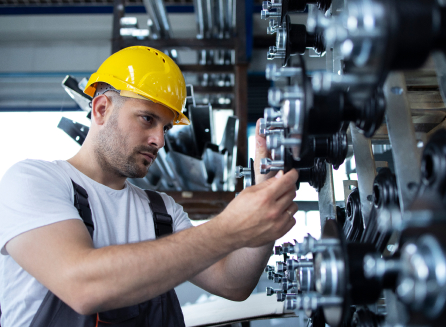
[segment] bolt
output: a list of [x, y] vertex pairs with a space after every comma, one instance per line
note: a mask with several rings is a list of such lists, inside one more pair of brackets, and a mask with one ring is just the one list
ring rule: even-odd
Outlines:
[[267, 279], [270, 280], [274, 280], [274, 276], [275, 277], [274, 271], [271, 271], [267, 272]]
[[278, 26], [277, 20], [275, 19], [271, 19], [269, 22], [269, 26], [267, 28], [267, 34], [271, 34], [269, 35], [276, 33]]
[[272, 17], [270, 18], [277, 17], [281, 17], [281, 13], [277, 11], [273, 12], [275, 11], [262, 10], [261, 13], [261, 19], [266, 19]]
[[287, 294], [285, 299], [285, 303], [284, 304], [285, 310], [290, 311], [296, 310], [297, 307], [296, 302], [296, 295], [294, 294]]
[[271, 60], [274, 59], [281, 59], [285, 58], [286, 55], [285, 50], [278, 51], [278, 49], [274, 46], [270, 46], [269, 49], [267, 59]]
[[[296, 295], [295, 304], [295, 310], [315, 310], [319, 307], [324, 307], [337, 306], [342, 305], [343, 301], [343, 297], [327, 296], [323, 296], [317, 293], [310, 292], [303, 295]], [[292, 299], [292, 297], [289, 298]]]
[[273, 271], [274, 271], [274, 267], [269, 265], [267, 265], [264, 270], [266, 273]]
[[297, 284], [296, 282], [284, 281], [282, 284], [282, 290], [285, 292], [291, 289], [296, 288], [297, 288]]
[[278, 302], [282, 302], [285, 301], [286, 295], [284, 292], [280, 291], [276, 291], [277, 300]]
[[286, 270], [285, 267], [284, 263], [280, 261], [277, 261], [276, 264], [276, 273], [282, 273]]
[[266, 138], [266, 143], [267, 147], [269, 150], [278, 148], [281, 146], [288, 147], [286, 148], [297, 146], [301, 144], [301, 139], [293, 138], [289, 138], [287, 139], [275, 134], [268, 134]]
[[273, 106], [278, 107], [283, 99], [283, 95], [281, 90], [277, 88], [270, 88], [268, 91], [268, 101], [271, 106]]
[[304, 261], [298, 261], [294, 259], [290, 259], [288, 260], [287, 261], [287, 269], [290, 271], [292, 271], [299, 268], [303, 268], [305, 267], [309, 268], [313, 267], [313, 263], [312, 260]]
[[267, 287], [266, 290], [266, 294], [267, 296], [271, 296], [276, 293], [276, 289], [275, 291], [272, 287]]
[[299, 67], [285, 67], [279, 68], [274, 64], [268, 64], [265, 71], [266, 79], [269, 80], [275, 81], [283, 77], [291, 77], [295, 75], [300, 74], [302, 73], [302, 69]]
[[338, 246], [340, 243], [339, 239], [334, 239], [330, 238], [318, 240], [314, 239], [309, 233], [308, 236], [304, 237], [304, 239], [302, 243], [298, 243], [294, 246], [295, 252], [298, 255], [305, 255], [311, 252], [319, 252], [323, 251], [328, 247]]
[[264, 119], [266, 123], [266, 124], [274, 122], [278, 118], [280, 118], [280, 112], [277, 111], [270, 107], [268, 107], [264, 109]]
[[261, 174], [266, 174], [271, 171], [279, 171], [284, 169], [284, 162], [279, 160], [276, 160], [274, 161], [268, 158], [262, 158], [260, 161], [260, 169]]
[[235, 175], [236, 178], [240, 178], [244, 177], [245, 169], [248, 169], [241, 166], [236, 166]]
[[296, 85], [293, 86], [285, 87], [281, 89], [279, 88], [273, 87], [268, 90], [268, 100], [269, 104], [273, 107], [277, 107], [281, 106], [281, 105], [284, 100], [300, 100], [302, 99], [304, 95], [303, 90]]
[[272, 7], [271, 2], [269, 1], [263, 1], [262, 4], [262, 10], [269, 11]]
[[282, 244], [283, 252], [286, 253], [290, 254], [294, 254], [294, 244], [287, 242]]
[[378, 254], [368, 254], [364, 256], [363, 264], [364, 274], [366, 278], [381, 278], [389, 274], [397, 274], [401, 269], [401, 264], [399, 260], [381, 258]]

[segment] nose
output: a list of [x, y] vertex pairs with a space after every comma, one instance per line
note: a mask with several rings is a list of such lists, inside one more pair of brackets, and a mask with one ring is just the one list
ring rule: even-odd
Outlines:
[[162, 124], [156, 124], [159, 125], [151, 129], [149, 133], [150, 133], [148, 140], [148, 144], [152, 145], [160, 149], [165, 146], [164, 130], [164, 126], [160, 125]]

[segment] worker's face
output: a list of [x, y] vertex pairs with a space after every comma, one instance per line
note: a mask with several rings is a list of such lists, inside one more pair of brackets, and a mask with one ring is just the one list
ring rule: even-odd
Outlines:
[[158, 150], [164, 146], [164, 135], [167, 130], [171, 128], [174, 117], [173, 112], [162, 105], [149, 101], [137, 99], [126, 98], [120, 107], [112, 103], [112, 111], [106, 121], [98, 136], [99, 142], [96, 148], [96, 153], [103, 168], [112, 171], [120, 176], [130, 178], [143, 178], [147, 173], [147, 171], [156, 158]]

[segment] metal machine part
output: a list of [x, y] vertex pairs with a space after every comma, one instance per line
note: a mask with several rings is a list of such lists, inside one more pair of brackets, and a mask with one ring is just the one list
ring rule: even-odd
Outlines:
[[294, 76], [302, 73], [302, 69], [299, 67], [289, 67], [285, 68], [283, 67], [279, 68], [274, 64], [268, 64], [266, 67], [265, 73], [265, 77], [267, 80], [276, 81], [282, 78], [287, 77], [292, 77]]
[[[446, 210], [446, 131], [434, 134], [424, 150], [420, 168], [419, 152], [423, 144], [415, 139], [414, 120], [408, 100], [414, 88], [407, 90], [403, 74], [392, 72], [420, 67], [432, 51], [437, 51], [435, 59], [441, 91], [444, 91], [443, 73], [446, 45], [446, 2], [430, 0], [333, 0], [331, 9], [324, 15], [311, 5], [305, 32], [325, 37], [327, 72], [311, 72], [312, 78], [307, 78], [303, 56], [290, 57], [291, 53], [303, 52], [303, 28], [290, 24], [288, 10], [281, 0], [264, 3], [262, 18], [271, 17], [267, 33], [276, 35], [276, 46], [270, 50], [270, 57], [281, 58], [288, 67], [267, 66], [267, 78], [273, 81], [283, 80], [285, 86], [272, 88], [269, 93], [269, 106], [265, 111], [262, 130], [273, 153], [272, 160], [264, 162], [265, 169], [300, 169], [302, 178], [310, 169], [303, 166], [313, 164], [310, 159], [325, 157], [315, 154], [310, 143], [347, 132], [351, 137], [355, 158], [358, 187], [349, 197], [342, 230], [333, 222], [338, 213], [334, 205], [334, 191], [320, 201], [321, 223], [323, 230], [322, 240], [307, 238], [300, 245], [283, 244], [275, 253], [291, 255], [286, 268], [281, 262], [276, 271], [282, 278], [282, 292], [287, 293], [284, 307], [288, 310], [322, 310], [329, 326], [381, 327], [388, 326], [442, 326], [446, 317], [444, 218]], [[395, 175], [388, 169], [375, 164], [370, 139], [382, 125], [385, 113], [388, 134], [394, 160], [388, 162]], [[298, 256], [313, 253], [314, 263], [301, 263]], [[331, 168], [327, 165], [325, 188], [330, 186]], [[382, 145], [381, 133], [372, 140]], [[310, 276], [311, 283], [303, 282], [302, 276]], [[289, 43], [301, 37], [299, 43]]]
[[267, 287], [266, 291], [266, 295], [269, 296], [273, 296], [271, 295], [276, 294], [278, 303], [279, 302], [281, 302], [285, 301], [286, 295], [281, 289], [279, 290], [274, 289], [270, 287]]
[[276, 33], [276, 45], [269, 48], [267, 59], [271, 60], [276, 59], [283, 59], [282, 66], [286, 67], [289, 61], [290, 57], [295, 55], [304, 54], [308, 48], [313, 49], [315, 53], [321, 56], [325, 54], [325, 44], [322, 33], [308, 33], [305, 25], [299, 24], [291, 24], [290, 17], [286, 15], [281, 25], [273, 25], [275, 21], [270, 21], [270, 25], [267, 32], [270, 34]]
[[366, 243], [374, 244], [377, 250], [382, 253], [384, 251], [391, 236], [391, 228], [382, 225], [386, 218], [394, 212], [400, 211], [398, 191], [395, 175], [389, 170], [391, 169], [384, 167], [386, 168], [381, 168], [374, 181], [373, 188], [373, 206], [370, 213], [364, 216], [364, 224], [366, 229], [361, 238], [361, 242]]
[[385, 325], [385, 316], [378, 314], [375, 313], [366, 308], [367, 309], [360, 309], [356, 311], [353, 315], [351, 322], [351, 326], [354, 327], [384, 327]]
[[249, 162], [248, 167], [245, 168], [241, 166], [237, 166], [235, 172], [236, 178], [244, 178], [244, 189], [251, 186], [255, 185], [254, 159], [250, 158]]
[[380, 254], [376, 253], [371, 253], [364, 256], [363, 268], [365, 277], [370, 279], [373, 278], [378, 279], [383, 288], [391, 288], [395, 286], [398, 275], [401, 270], [401, 265], [400, 261], [390, 258], [383, 258]]
[[364, 257], [370, 253], [375, 253], [374, 245], [359, 243], [346, 243], [339, 225], [333, 219], [326, 222], [322, 236], [321, 241], [335, 239], [341, 244], [337, 247], [330, 247], [316, 254], [314, 261], [315, 288], [318, 293], [324, 296], [331, 297], [340, 297], [344, 301], [336, 306], [328, 308], [323, 307], [325, 318], [330, 326], [339, 326], [345, 318], [348, 318], [350, 305], [354, 304], [358, 305], [371, 304], [377, 301], [381, 292], [379, 281], [378, 279], [368, 279], [365, 275], [363, 269]]
[[439, 242], [436, 238], [430, 235], [424, 235], [414, 243], [410, 242], [404, 245], [401, 251], [401, 271], [397, 285], [396, 292], [401, 301], [410, 307], [414, 311], [422, 312], [429, 318], [433, 319], [437, 318], [444, 312], [446, 301], [446, 254], [444, 245]]
[[305, 12], [307, 5], [313, 4], [319, 9], [324, 12], [328, 10], [331, 5], [331, 0], [272, 0], [270, 1], [263, 1], [262, 5], [261, 18], [264, 19], [271, 18], [275, 18], [279, 19], [282, 23], [285, 17], [288, 13]]
[[414, 312], [423, 313], [424, 317], [435, 326], [444, 319], [446, 299], [446, 255], [444, 242], [429, 234], [424, 234], [415, 241], [406, 242], [401, 249], [400, 256], [391, 258], [383, 258], [376, 254], [368, 255], [364, 257], [364, 272], [366, 277], [379, 280], [382, 288], [395, 289], [399, 299]]
[[432, 136], [424, 149], [421, 161], [421, 182], [417, 193], [415, 199], [410, 206], [411, 210], [420, 210], [424, 209], [437, 210], [442, 210], [446, 209], [446, 130], [440, 130], [432, 135]]
[[[317, 163], [317, 159], [323, 159], [332, 164], [334, 169], [338, 169], [345, 159], [348, 151], [348, 143], [346, 134], [342, 132], [337, 133], [331, 136], [317, 136], [307, 138], [303, 144], [297, 139], [293, 139], [285, 138], [285, 130], [265, 130], [267, 147], [273, 152], [272, 160], [280, 161], [286, 172], [293, 168], [298, 169], [313, 167]], [[293, 150], [299, 145], [301, 153], [299, 158], [295, 158]], [[270, 163], [269, 161], [264, 161], [265, 165], [262, 169], [262, 173], [266, 172]]]
[[[350, 73], [375, 76], [383, 83], [389, 70], [394, 70], [416, 68], [423, 64], [430, 52], [437, 49], [444, 51], [444, 20], [445, 10], [435, 1], [422, 1], [414, 0], [402, 2], [395, 0], [390, 1], [374, 0], [351, 0], [346, 3], [345, 10], [338, 16], [330, 20], [324, 19], [318, 11], [311, 11], [311, 29], [316, 30], [320, 29], [325, 30], [324, 34], [328, 47], [339, 48], [344, 59], [345, 65], [345, 73]], [[412, 23], [417, 20], [417, 25]]]
[[62, 86], [65, 90], [70, 96], [79, 106], [82, 110], [86, 111], [90, 111], [91, 109], [90, 107], [91, 97], [84, 93], [80, 85], [85, 82], [85, 78], [79, 82], [73, 77], [69, 75], [67, 75], [62, 82]]
[[298, 255], [306, 255], [309, 253], [314, 253], [321, 252], [329, 248], [335, 247], [340, 245], [340, 239], [330, 238], [317, 240], [309, 234], [304, 238], [303, 243], [297, 243], [293, 246], [285, 248], [284, 246], [283, 251], [286, 253]]
[[308, 268], [313, 267], [313, 261], [308, 259], [302, 259], [298, 261], [299, 260], [293, 259], [289, 259], [288, 261], [287, 259], [286, 266], [288, 271], [293, 271], [300, 268]]
[[348, 198], [345, 211], [346, 215], [345, 221], [343, 225], [343, 230], [345, 237], [348, 241], [352, 241], [355, 242], [360, 240], [362, 235], [364, 231], [364, 225], [359, 193], [359, 189], [355, 188], [350, 194]]
[[301, 267], [297, 269], [298, 278], [299, 288], [300, 292], [308, 292], [313, 291], [315, 290], [314, 281], [314, 271], [313, 267]]
[[80, 145], [82, 145], [88, 133], [89, 129], [89, 127], [79, 123], [73, 121], [65, 117], [62, 117], [57, 127], [64, 131], [66, 133], [74, 140]]
[[[397, 183], [401, 209], [403, 212], [407, 210], [412, 202], [417, 188], [413, 186], [420, 183], [420, 156], [417, 147], [417, 142], [415, 134], [415, 129], [412, 122], [412, 116], [408, 96], [405, 78], [401, 73], [391, 73], [388, 77], [386, 81], [384, 90], [389, 107], [386, 114], [387, 126], [389, 133], [389, 138], [392, 144], [392, 154], [395, 165], [394, 165], [397, 176]], [[408, 162], [412, 164], [404, 168], [402, 167]]]
[[318, 193], [325, 184], [326, 174], [326, 165], [324, 160], [316, 159], [313, 168], [301, 169], [299, 171], [299, 178], [296, 184], [296, 188], [299, 189], [301, 182], [306, 182], [316, 189]]
[[303, 295], [291, 294], [287, 294], [285, 300], [285, 309], [290, 311], [293, 310], [297, 310], [314, 311], [322, 307], [326, 308], [329, 307], [336, 307], [342, 304], [343, 300], [341, 297], [329, 296], [323, 296], [318, 293], [312, 292], [308, 292]]
[[[268, 144], [270, 149], [284, 145], [292, 150], [294, 159], [299, 161], [302, 150], [302, 144], [305, 137], [315, 136], [332, 135], [344, 128], [346, 122], [352, 122], [363, 131], [366, 136], [371, 137], [382, 123], [385, 110], [385, 102], [383, 93], [378, 88], [372, 96], [359, 107], [351, 102], [344, 93], [335, 91], [323, 95], [314, 93], [308, 83], [305, 87], [295, 83], [289, 86], [279, 88], [275, 87], [270, 88], [268, 96], [269, 104], [273, 107], [280, 107], [280, 113], [270, 108], [265, 108], [265, 128], [270, 129], [274, 127], [289, 129], [282, 138], [277, 135], [271, 136], [271, 140]], [[295, 73], [294, 78], [299, 78], [299, 74]], [[292, 75], [291, 74], [282, 74], [283, 76]]]

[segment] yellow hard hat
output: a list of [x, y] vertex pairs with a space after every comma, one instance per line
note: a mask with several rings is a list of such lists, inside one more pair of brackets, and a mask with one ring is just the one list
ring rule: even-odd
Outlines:
[[190, 121], [182, 112], [185, 105], [187, 96], [185, 80], [179, 68], [173, 60], [162, 52], [153, 48], [142, 46], [133, 46], [121, 50], [115, 53], [105, 60], [96, 72], [92, 74], [83, 92], [93, 98], [96, 90], [97, 83], [102, 82], [109, 84], [117, 90], [119, 90], [122, 96], [137, 98], [147, 99], [165, 106], [172, 110], [175, 114], [174, 125], [189, 125]]

